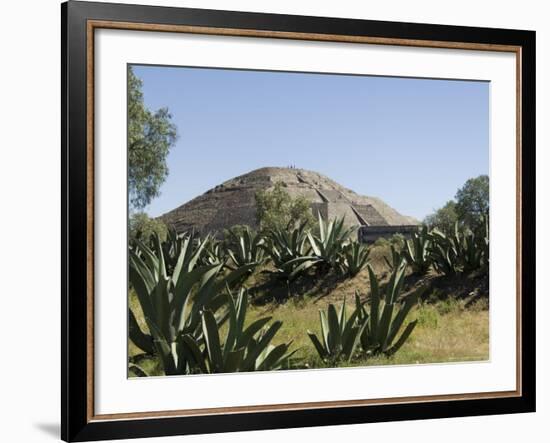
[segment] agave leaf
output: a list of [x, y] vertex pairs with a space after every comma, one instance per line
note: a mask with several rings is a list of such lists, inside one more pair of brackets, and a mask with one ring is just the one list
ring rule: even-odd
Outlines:
[[286, 353], [289, 347], [290, 343], [288, 344], [281, 344], [276, 346], [269, 350], [267, 354], [263, 360], [256, 369], [262, 371], [268, 370], [272, 370], [276, 368], [276, 365], [279, 361]]
[[310, 232], [306, 234], [309, 241], [310, 245], [313, 250], [314, 254], [322, 258], [323, 254], [323, 253], [321, 249], [320, 250], [320, 245], [322, 245], [322, 242], [317, 243], [317, 242]]
[[224, 345], [223, 356], [224, 360], [227, 360], [229, 354], [233, 348], [235, 344], [237, 337], [238, 333], [240, 332], [238, 323], [237, 314], [237, 309], [235, 303], [230, 293], [227, 297], [228, 303], [228, 308], [229, 328], [227, 333], [226, 340]]
[[[172, 301], [172, 309], [175, 313], [174, 321], [177, 331], [181, 331], [184, 329], [187, 319], [188, 304], [190, 299], [190, 293], [193, 286], [206, 278], [208, 280], [214, 278], [216, 274], [220, 271], [222, 265], [210, 265], [212, 266], [199, 267], [188, 273], [181, 273], [174, 291], [174, 297]], [[198, 303], [202, 302], [202, 299], [194, 304], [199, 308]], [[203, 299], [207, 298], [203, 295]]]
[[210, 364], [211, 372], [220, 372], [223, 368], [223, 359], [216, 321], [213, 314], [207, 310], [203, 312], [202, 319], [202, 325], [203, 333]]
[[153, 280], [158, 279], [159, 275], [159, 262], [157, 258], [151, 249], [139, 240], [135, 240], [136, 245], [137, 245], [142, 256], [143, 260], [147, 267], [152, 273]]
[[329, 349], [333, 351], [342, 347], [341, 338], [342, 331], [339, 324], [337, 315], [336, 310], [333, 304], [329, 304], [328, 309], [328, 317], [329, 333], [328, 337], [329, 345]]
[[245, 348], [243, 347], [232, 351], [227, 354], [223, 370], [225, 372], [238, 372], [241, 367], [245, 353]]
[[388, 335], [384, 347], [390, 346], [395, 338], [403, 323], [405, 319], [418, 299], [416, 296], [409, 296], [398, 312], [393, 321]]
[[147, 295], [149, 295], [155, 285], [156, 280], [153, 274], [143, 261], [139, 255], [135, 251], [131, 250], [129, 252], [129, 258], [130, 270], [134, 269], [136, 271], [137, 275], [142, 281], [143, 285], [146, 290]]
[[293, 270], [289, 275], [288, 279], [289, 281], [293, 281], [297, 276], [301, 274], [306, 270], [318, 263], [318, 261], [316, 258], [312, 260], [306, 260], [304, 261]]
[[271, 340], [280, 328], [283, 323], [279, 321], [275, 321], [269, 328], [261, 337], [257, 343], [248, 353], [243, 363], [244, 370], [254, 369], [254, 363], [256, 359], [260, 354], [268, 345]]
[[147, 322], [152, 336], [153, 336], [153, 342], [159, 356], [160, 356], [163, 366], [166, 375], [174, 375], [176, 372], [176, 363], [173, 358], [172, 350], [171, 345], [163, 334], [160, 329], [153, 320], [149, 319]]
[[180, 337], [180, 345], [182, 350], [185, 354], [180, 357], [181, 361], [186, 353], [186, 360], [190, 360], [190, 356], [192, 358], [194, 363], [200, 368], [201, 372], [205, 373], [207, 372], [207, 368], [204, 361], [204, 357], [196, 340], [189, 334], [185, 334]]
[[392, 317], [394, 305], [393, 303], [386, 303], [383, 308], [381, 317], [380, 322], [378, 326], [378, 331], [376, 341], [382, 347], [387, 337]]
[[328, 356], [326, 349], [320, 342], [316, 335], [317, 334], [315, 334], [308, 330], [307, 334], [313, 343], [320, 357], [324, 359]]
[[154, 354], [154, 349], [153, 338], [149, 335], [144, 333], [139, 326], [135, 316], [131, 309], [129, 309], [129, 318], [128, 329], [130, 338], [135, 345], [142, 350], [149, 354]]
[[134, 258], [130, 255], [130, 261], [129, 276], [130, 282], [135, 291], [145, 316], [150, 318], [154, 318], [154, 313], [153, 306], [151, 302], [150, 294], [153, 288], [149, 289], [145, 279], [142, 275], [138, 269], [138, 267], [134, 265]]
[[339, 317], [338, 321], [341, 326], [342, 329], [346, 323], [346, 299], [344, 296], [344, 299], [340, 309]]
[[375, 331], [378, 329], [379, 313], [380, 298], [379, 291], [378, 280], [372, 269], [369, 264], [367, 267], [369, 273], [369, 277], [371, 289], [370, 310], [370, 327], [371, 331]]
[[159, 234], [155, 231], [153, 235], [155, 241], [157, 253], [158, 254], [157, 261], [158, 259], [159, 276], [163, 280], [167, 279], [166, 265], [165, 260], [164, 254]]
[[320, 317], [321, 329], [321, 333], [324, 341], [324, 345], [327, 350], [330, 350], [331, 348], [329, 341], [329, 333], [330, 331], [328, 323], [326, 316], [324, 312], [320, 310], [319, 313]]

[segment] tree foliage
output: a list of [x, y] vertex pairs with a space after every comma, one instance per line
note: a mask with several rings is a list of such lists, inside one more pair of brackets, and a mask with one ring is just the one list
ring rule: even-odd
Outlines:
[[463, 187], [458, 190], [455, 196], [456, 202], [456, 211], [458, 219], [467, 226], [473, 227], [478, 225], [484, 216], [488, 216], [489, 212], [489, 177], [486, 175], [482, 175], [467, 180]]
[[454, 200], [449, 200], [444, 206], [425, 218], [424, 223], [431, 228], [436, 228], [447, 235], [454, 233], [454, 228], [456, 221], [461, 226], [467, 227], [476, 231], [478, 230], [483, 231], [485, 221], [489, 214], [489, 177], [486, 175], [482, 175], [467, 180], [463, 186], [457, 190]]
[[424, 223], [431, 229], [436, 228], [448, 235], [449, 235], [453, 232], [455, 223], [457, 222], [458, 218], [456, 210], [456, 202], [453, 200], [449, 200], [444, 206], [437, 210], [432, 214], [425, 218]]
[[134, 73], [130, 66], [128, 72], [128, 171], [129, 203], [131, 209], [140, 210], [149, 204], [153, 198], [159, 195], [160, 187], [168, 175], [168, 169], [166, 158], [177, 137], [177, 130], [171, 119], [171, 115], [166, 107], [153, 112], [145, 107], [143, 98], [142, 87], [143, 83]]
[[305, 197], [299, 196], [294, 198], [285, 190], [283, 182], [278, 182], [272, 189], [256, 192], [256, 199], [257, 209], [256, 216], [261, 230], [294, 228], [301, 224], [305, 223], [308, 227], [314, 224], [315, 220], [311, 211], [310, 204]]

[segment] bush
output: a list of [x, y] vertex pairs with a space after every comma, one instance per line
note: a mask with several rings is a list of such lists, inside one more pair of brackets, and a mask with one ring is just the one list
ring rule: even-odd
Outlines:
[[166, 240], [168, 233], [168, 228], [166, 224], [159, 219], [151, 218], [144, 212], [131, 214], [129, 221], [129, 240], [130, 242], [137, 239], [148, 242], [153, 234], [158, 234], [162, 242]]
[[312, 226], [315, 221], [311, 210], [309, 201], [303, 196], [293, 198], [284, 189], [283, 182], [279, 182], [271, 189], [257, 192], [255, 197], [257, 210], [256, 215], [257, 221], [262, 231], [268, 231], [274, 229], [281, 229], [294, 228], [303, 224], [307, 227]]

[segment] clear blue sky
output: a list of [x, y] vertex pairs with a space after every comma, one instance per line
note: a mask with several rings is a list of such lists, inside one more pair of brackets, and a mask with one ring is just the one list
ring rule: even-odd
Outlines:
[[169, 175], [161, 190], [161, 194], [145, 210], [152, 216], [158, 216], [182, 204], [223, 181], [261, 167], [294, 165], [319, 172], [360, 194], [379, 197], [401, 213], [421, 219], [453, 197], [457, 189], [469, 178], [489, 172], [489, 83], [484, 82], [335, 75], [171, 67], [135, 66], [134, 71], [143, 81], [144, 101], [150, 109], [168, 106], [180, 136], [168, 157]]

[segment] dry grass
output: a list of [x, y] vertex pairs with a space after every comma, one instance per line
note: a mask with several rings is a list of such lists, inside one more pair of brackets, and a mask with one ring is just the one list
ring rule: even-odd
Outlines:
[[[408, 364], [487, 360], [489, 356], [489, 318], [487, 306], [482, 299], [477, 305], [466, 308], [466, 301], [449, 299], [453, 301], [440, 301], [433, 304], [421, 303], [411, 314], [411, 320], [418, 319], [418, 324], [410, 338], [400, 350], [391, 358], [381, 357], [359, 358], [348, 365], [357, 366], [392, 364]], [[248, 322], [267, 315], [284, 322], [273, 343], [280, 343], [292, 341], [295, 347], [300, 349], [297, 354], [310, 368], [323, 366], [314, 349], [306, 333], [308, 329], [319, 335], [320, 330], [318, 309], [313, 308], [311, 300], [289, 301], [284, 304], [254, 307], [249, 312]]]

